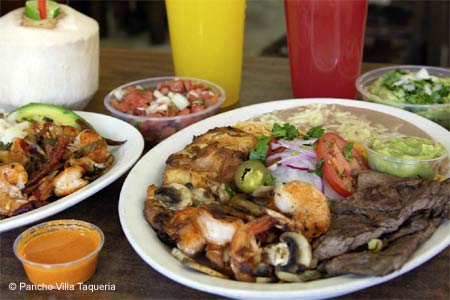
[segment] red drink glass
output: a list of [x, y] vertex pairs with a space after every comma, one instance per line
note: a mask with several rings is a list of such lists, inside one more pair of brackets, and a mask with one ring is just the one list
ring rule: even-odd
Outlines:
[[290, 63], [291, 83], [294, 97], [300, 98], [319, 97], [329, 97], [353, 99], [356, 95], [355, 82], [360, 72], [362, 58], [365, 28], [368, 4], [367, 0], [285, 0], [285, 8], [287, 27], [287, 33]]

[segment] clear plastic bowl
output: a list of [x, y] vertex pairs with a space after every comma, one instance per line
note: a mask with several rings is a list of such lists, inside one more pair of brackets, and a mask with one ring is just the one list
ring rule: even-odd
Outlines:
[[[99, 253], [103, 246], [104, 242], [104, 235], [100, 228], [90, 223], [79, 220], [55, 220], [36, 225], [26, 230], [17, 237], [14, 243], [13, 249], [17, 258], [21, 261], [28, 278], [34, 284], [40, 284], [48, 286], [54, 286], [66, 284], [75, 284], [83, 282], [89, 279], [95, 272]], [[77, 231], [78, 241], [82, 238], [87, 238], [96, 245], [94, 249], [83, 256], [73, 260], [60, 263], [46, 263], [30, 260], [24, 253], [28, 244], [38, 237], [57, 232], [65, 233], [65, 231]], [[46, 238], [51, 239], [56, 250], [63, 251], [71, 247], [71, 243], [63, 244], [56, 236]]]
[[[449, 165], [448, 160], [448, 153], [446, 153], [442, 156], [430, 159], [421, 159], [399, 158], [377, 152], [371, 148], [371, 140], [365, 146], [368, 156], [368, 163], [370, 168], [377, 171], [387, 173], [399, 177], [404, 177], [422, 179], [433, 179], [437, 174], [443, 175], [447, 174]], [[388, 136], [383, 138], [389, 138]]]
[[368, 92], [368, 87], [374, 83], [380, 76], [389, 71], [397, 69], [408, 70], [414, 73], [425, 67], [429, 74], [438, 77], [450, 77], [450, 70], [443, 68], [426, 66], [398, 65], [400, 66], [395, 66], [379, 68], [365, 73], [358, 78], [355, 83], [357, 89], [362, 96], [364, 100], [396, 107], [415, 113], [435, 122], [439, 124], [445, 128], [450, 130], [450, 103], [444, 104], [410, 104], [381, 98]]
[[[105, 97], [104, 104], [107, 109], [112, 113], [112, 115], [129, 123], [136, 127], [142, 134], [146, 140], [152, 144], [156, 144], [171, 135], [183, 128], [217, 113], [221, 105], [225, 100], [225, 91], [218, 85], [209, 81], [196, 78], [168, 76], [169, 77], [158, 77], [139, 80], [122, 85], [112, 91]], [[185, 115], [169, 117], [152, 117], [138, 116], [121, 112], [111, 106], [110, 101], [114, 96], [116, 92], [130, 86], [135, 86], [139, 85], [145, 88], [150, 88], [155, 89], [159, 83], [175, 79], [188, 80], [194, 83], [199, 83], [210, 88], [215, 93], [221, 94], [217, 102], [217, 103], [201, 111]]]

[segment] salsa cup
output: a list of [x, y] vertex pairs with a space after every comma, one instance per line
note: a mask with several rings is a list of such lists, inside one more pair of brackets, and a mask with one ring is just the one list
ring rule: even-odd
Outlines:
[[103, 246], [104, 242], [104, 234], [98, 227], [88, 222], [77, 220], [56, 220], [39, 224], [28, 229], [19, 235], [14, 242], [13, 250], [17, 258], [21, 261], [28, 278], [31, 283], [38, 285], [54, 286], [66, 284], [75, 284], [87, 281], [95, 272], [99, 253]]
[[[167, 77], [160, 77], [143, 79], [125, 84], [111, 91], [105, 98], [104, 103], [105, 107], [112, 113], [112, 115], [129, 123], [136, 127], [141, 133], [146, 141], [152, 144], [156, 144], [183, 128], [217, 113], [221, 105], [226, 100], [225, 91], [218, 85], [209, 81], [190, 77], [181, 77], [169, 76]], [[215, 93], [220, 95], [218, 100], [215, 104], [210, 106], [203, 110], [184, 115], [169, 117], [151, 117], [134, 115], [122, 112], [114, 108], [111, 104], [111, 100], [114, 99], [116, 94], [128, 87], [140, 86], [144, 88], [148, 88], [155, 89], [159, 83], [176, 79], [189, 80], [193, 83], [197, 83], [210, 88]]]

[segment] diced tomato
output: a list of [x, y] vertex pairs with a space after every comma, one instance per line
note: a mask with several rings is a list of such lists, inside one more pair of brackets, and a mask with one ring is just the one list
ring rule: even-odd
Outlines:
[[180, 115], [186, 115], [190, 114], [190, 110], [187, 108], [186, 108], [182, 110], [177, 114]]
[[214, 94], [214, 96], [208, 101], [207, 105], [208, 107], [213, 105], [217, 103], [219, 98], [219, 95], [218, 94]]
[[187, 97], [190, 103], [193, 104], [191, 103], [198, 99], [198, 98], [194, 93], [194, 92], [191, 93], [188, 93]]
[[151, 90], [147, 90], [143, 92], [143, 96], [144, 98], [149, 100], [149, 102], [153, 101], [154, 100], [154, 96], [152, 91]]
[[192, 82], [190, 80], [186, 80], [185, 79], [184, 84], [185, 89], [187, 92], [191, 90], [192, 86]]
[[[172, 80], [157, 84], [157, 90], [163, 95], [168, 96], [169, 92], [179, 93], [186, 97], [190, 103], [188, 107], [180, 111], [177, 110], [170, 107], [165, 111], [154, 113], [147, 113], [146, 109], [150, 106], [152, 102], [157, 100], [154, 94], [154, 90], [148, 88], [144, 89], [133, 86], [129, 86], [124, 89], [124, 94], [120, 100], [112, 98], [110, 102], [113, 107], [119, 111], [138, 116], [161, 117], [170, 117], [180, 115], [185, 115], [201, 111], [210, 106], [216, 104], [220, 96], [216, 93], [211, 93], [210, 88], [198, 83], [193, 83], [189, 80]], [[201, 116], [200, 119], [205, 117]]]
[[125, 101], [119, 101], [116, 99], [112, 99], [110, 102], [111, 106], [117, 110], [123, 112], [129, 112], [130, 110], [130, 103]]
[[141, 93], [132, 93], [128, 94], [125, 94], [122, 99], [122, 101], [124, 101], [129, 102], [134, 111], [137, 107], [148, 107], [150, 100], [143, 97]]
[[201, 99], [205, 101], [211, 99], [213, 96], [208, 92], [210, 91], [203, 91], [201, 95]]
[[191, 112], [194, 113], [201, 111], [205, 109], [205, 106], [203, 105], [193, 105], [191, 108]]
[[159, 113], [148, 113], [146, 116], [150, 118], [159, 118], [164, 116], [162, 114], [158, 112]]
[[355, 192], [356, 188], [355, 174], [361, 170], [369, 168], [366, 161], [353, 147], [348, 153], [350, 157], [346, 158], [345, 149], [349, 143], [344, 139], [335, 133], [326, 133], [318, 139], [316, 150], [318, 158], [324, 161], [322, 168], [324, 178], [331, 187], [339, 194], [345, 197], [349, 196]]
[[175, 93], [183, 93], [185, 90], [184, 86], [184, 82], [181, 80], [172, 80], [174, 81], [170, 81], [169, 85], [170, 87], [170, 91], [174, 92]]
[[176, 111], [172, 109], [168, 109], [166, 112], [165, 116], [170, 117], [176, 116], [177, 114], [177, 112]]

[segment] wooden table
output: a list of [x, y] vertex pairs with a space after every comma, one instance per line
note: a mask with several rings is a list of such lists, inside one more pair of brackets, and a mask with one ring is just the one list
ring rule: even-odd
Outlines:
[[[184, 299], [220, 299], [221, 297], [191, 289], [174, 282], [155, 271], [136, 254], [126, 239], [121, 229], [117, 210], [120, 191], [125, 175], [118, 180], [93, 196], [63, 212], [48, 218], [48, 220], [70, 218], [81, 219], [98, 225], [104, 232], [106, 239], [104, 247], [101, 253], [97, 272], [88, 283], [102, 285], [110, 284], [115, 286], [115, 290], [99, 291], [43, 291], [9, 290], [9, 284], [14, 283], [27, 282], [25, 274], [20, 263], [13, 254], [13, 243], [16, 237], [32, 224], [1, 234], [0, 242], [0, 299]], [[423, 265], [412, 271], [386, 283], [344, 296], [337, 299], [428, 299], [433, 300], [450, 299], [450, 267], [450, 247]], [[138, 79], [173, 74], [171, 58], [169, 54], [151, 52], [102, 49], [100, 63], [100, 89], [85, 110], [106, 113], [103, 104], [103, 97], [112, 89], [124, 83]], [[288, 60], [281, 58], [269, 58], [249, 57], [244, 59], [241, 99], [241, 106], [263, 101], [291, 98]], [[374, 64], [364, 64], [363, 72], [378, 66]]]

